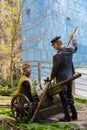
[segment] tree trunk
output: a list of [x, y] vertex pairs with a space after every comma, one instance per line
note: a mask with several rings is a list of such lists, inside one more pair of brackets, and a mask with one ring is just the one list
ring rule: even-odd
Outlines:
[[9, 75], [10, 73], [9, 78], [9, 86], [7, 87], [12, 88], [13, 86], [13, 59], [11, 55], [10, 69], [10, 71]]

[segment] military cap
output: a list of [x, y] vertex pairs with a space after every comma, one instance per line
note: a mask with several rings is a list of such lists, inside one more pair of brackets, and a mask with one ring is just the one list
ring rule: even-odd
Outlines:
[[25, 64], [24, 63], [22, 67], [23, 71], [28, 67], [30, 67], [30, 65], [26, 63]]
[[53, 46], [56, 41], [62, 38], [60, 37], [62, 36], [57, 36], [51, 41], [52, 45]]

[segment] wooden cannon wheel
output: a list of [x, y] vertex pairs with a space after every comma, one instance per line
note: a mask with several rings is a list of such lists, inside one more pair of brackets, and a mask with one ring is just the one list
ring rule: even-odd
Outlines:
[[32, 106], [29, 100], [25, 95], [21, 94], [18, 94], [14, 96], [11, 101], [11, 108], [12, 114], [15, 119], [20, 122], [21, 121], [25, 122], [29, 121], [32, 115]]

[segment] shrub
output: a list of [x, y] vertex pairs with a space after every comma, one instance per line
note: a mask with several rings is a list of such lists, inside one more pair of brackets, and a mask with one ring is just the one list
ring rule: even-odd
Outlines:
[[5, 109], [7, 108], [3, 109], [0, 110], [0, 114], [2, 114], [8, 116], [12, 116], [12, 114], [11, 109]]
[[9, 83], [7, 79], [6, 81], [4, 80], [0, 82], [0, 86], [4, 87], [9, 85]]
[[9, 96], [14, 92], [16, 88], [10, 88], [9, 90], [8, 86], [4, 87], [0, 87], [0, 95], [5, 96]]
[[13, 80], [13, 83], [14, 87], [17, 87], [19, 79], [15, 79], [17, 80]]
[[[4, 80], [0, 82], [0, 86], [5, 87], [5, 86], [9, 86], [9, 81], [8, 80]], [[15, 80], [13, 80], [13, 86], [17, 86], [19, 79], [19, 78]]]

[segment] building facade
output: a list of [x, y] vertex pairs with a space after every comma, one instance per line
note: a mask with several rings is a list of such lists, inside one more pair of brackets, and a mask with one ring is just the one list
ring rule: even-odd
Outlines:
[[[67, 45], [68, 39], [69, 41], [70, 36], [76, 27], [78, 26], [78, 29], [76, 33], [75, 37], [78, 43], [78, 51], [75, 55], [74, 53], [73, 59], [74, 65], [85, 66], [87, 65], [87, 21], [87, 0], [26, 0], [23, 8], [22, 19], [22, 49], [24, 50], [23, 53], [22, 58], [23, 62], [30, 60], [37, 60], [41, 61], [52, 62], [52, 58], [55, 53], [56, 55], [56, 51], [52, 48], [50, 41], [56, 36], [61, 36], [64, 45]], [[70, 45], [72, 44], [71, 42]]]

